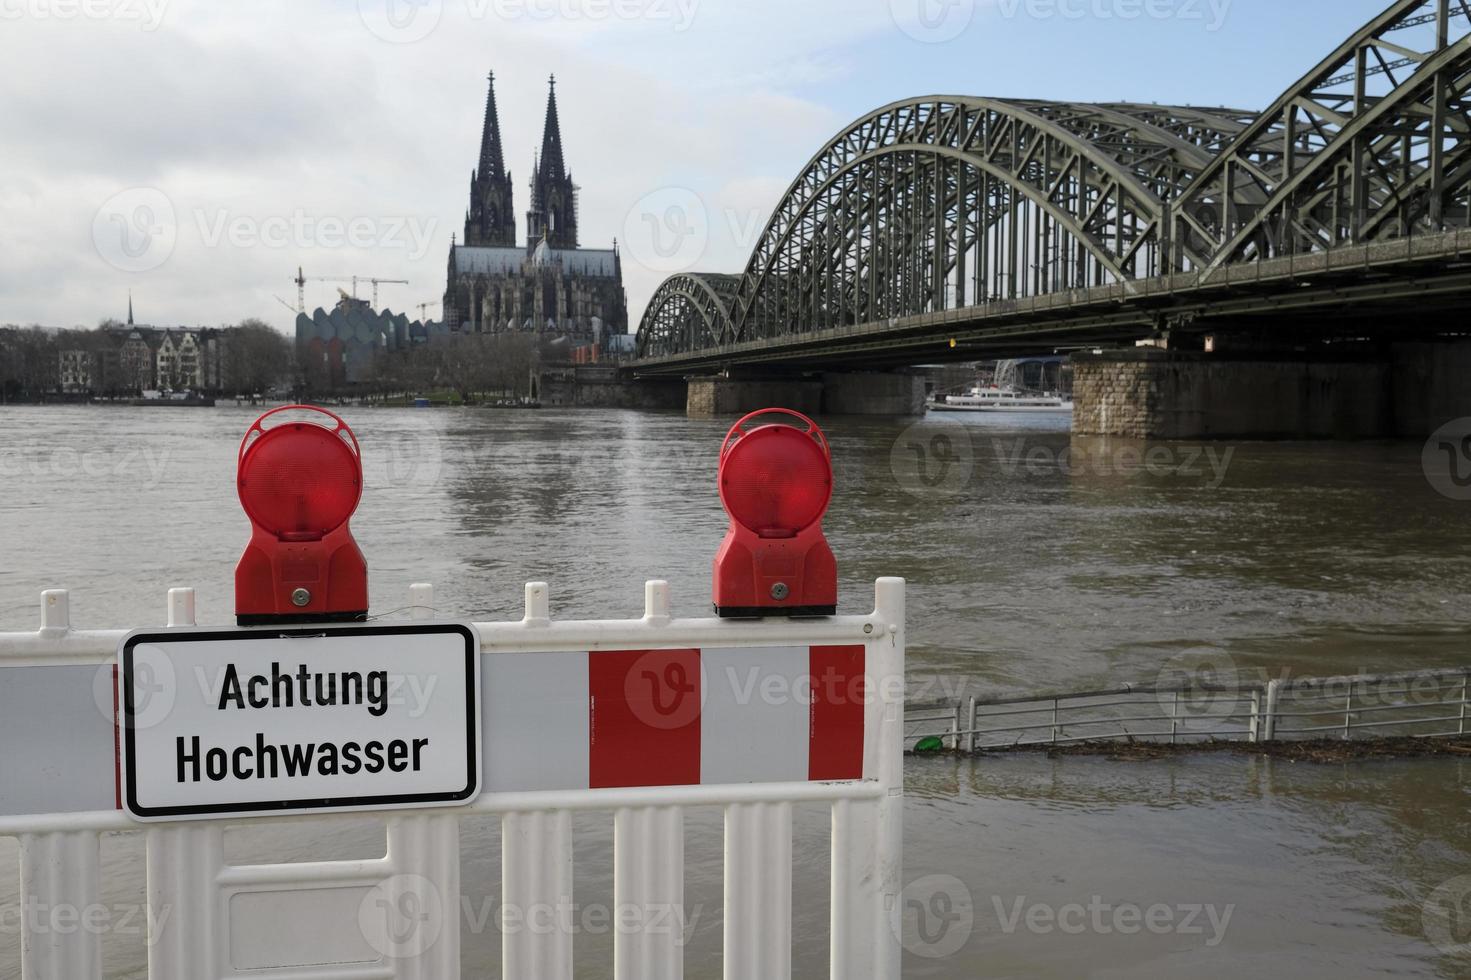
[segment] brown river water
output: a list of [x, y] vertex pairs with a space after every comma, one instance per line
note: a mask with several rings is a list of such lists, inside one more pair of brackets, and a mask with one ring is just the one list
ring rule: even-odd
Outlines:
[[[1431, 485], [1418, 443], [1154, 445], [1074, 440], [1058, 417], [948, 417], [914, 421], [828, 419], [838, 482], [826, 529], [839, 562], [843, 611], [867, 611], [878, 575], [909, 579], [909, 684], [914, 698], [1011, 696], [1152, 680], [1171, 659], [1200, 653], [1252, 675], [1347, 673], [1466, 665], [1471, 617], [1471, 501], [1451, 499]], [[1312, 764], [1214, 754], [1144, 762], [1034, 756], [909, 760], [905, 821], [906, 977], [1471, 977], [1471, 759]], [[715, 455], [727, 423], [688, 420], [680, 413], [348, 409], [364, 449], [367, 489], [352, 528], [368, 559], [374, 613], [401, 610], [411, 582], [432, 581], [444, 616], [480, 619], [520, 618], [524, 581], [548, 580], [556, 618], [621, 618], [641, 615], [643, 580], [669, 579], [677, 615], [706, 614], [710, 560], [725, 525], [714, 487]], [[161, 624], [168, 586], [196, 587], [201, 624], [231, 622], [232, 569], [249, 533], [233, 489], [235, 454], [252, 409], [0, 408], [0, 630], [34, 629], [41, 588], [70, 588], [75, 625], [118, 628]], [[720, 812], [701, 809], [688, 818], [687, 977], [720, 976]], [[499, 976], [497, 821], [473, 819], [464, 826], [463, 946], [467, 976]], [[797, 808], [794, 975], [825, 976], [828, 860], [823, 807]], [[138, 835], [104, 839], [107, 976], [142, 977], [146, 960]], [[370, 821], [348, 821], [331, 830], [293, 822], [231, 833], [231, 854], [245, 861], [381, 855], [381, 834]], [[611, 816], [577, 815], [576, 901], [590, 909], [612, 904]], [[14, 841], [0, 840], [0, 978], [18, 975], [19, 943]], [[612, 934], [596, 916], [583, 916], [576, 943], [579, 976], [611, 977]]]

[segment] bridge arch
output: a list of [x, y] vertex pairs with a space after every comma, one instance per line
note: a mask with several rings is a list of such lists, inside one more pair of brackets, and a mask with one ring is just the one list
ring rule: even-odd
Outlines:
[[1014, 301], [1348, 244], [1471, 225], [1471, 66], [1471, 0], [1399, 0], [1348, 38], [1261, 114], [1233, 109], [932, 96], [889, 104], [858, 119], [820, 148], [782, 196], [740, 276], [677, 275], [662, 286], [641, 323], [638, 349], [668, 356], [739, 344], [796, 341], [803, 335], [867, 324], [892, 327], [907, 318]]
[[[789, 188], [753, 252], [732, 310], [735, 332], [742, 341], [766, 339], [788, 333], [891, 319], [983, 302], [1005, 300], [1155, 274], [1165, 261], [1160, 231], [1166, 213], [1165, 202], [1150, 187], [1138, 157], [1099, 148], [1069, 125], [1079, 113], [1049, 112], [1056, 104], [942, 96], [892, 103], [860, 119], [821, 148]], [[1160, 136], [1143, 123], [1124, 122], [1132, 143], [1158, 145]]]
[[[1159, 193], [1159, 160], [1168, 160], [1170, 172], [1193, 172], [1206, 162], [1202, 151], [1161, 128], [1118, 110], [1068, 111], [1049, 104], [944, 96], [896, 102], [864, 116], [823, 146], [791, 185], [760, 236], [744, 275], [720, 283], [727, 320], [722, 321], [697, 275], [671, 277], [655, 296], [640, 328], [639, 348], [674, 351], [718, 336], [734, 342], [778, 336], [795, 317], [805, 330], [925, 312], [967, 303], [967, 298], [1006, 299], [1154, 274], [1165, 260], [1159, 232], [1168, 209]], [[1086, 140], [1086, 131], [1106, 116], [1113, 149], [1103, 151]], [[1067, 271], [1048, 277], [1047, 268], [1064, 265]]]
[[[1463, 0], [1398, 0], [1351, 35], [1280, 96], [1217, 155], [1182, 196], [1176, 210], [1172, 237], [1197, 253], [1211, 255], [1210, 267], [1293, 252], [1309, 242], [1291, 231], [1301, 212], [1285, 212], [1281, 206], [1283, 189], [1309, 171], [1320, 172], [1318, 159], [1325, 154], [1342, 159], [1335, 146], [1350, 147], [1362, 130], [1354, 124], [1370, 111], [1386, 122], [1383, 131], [1392, 152], [1396, 125], [1415, 124], [1413, 119], [1387, 117], [1380, 108], [1387, 99], [1403, 105], [1429, 64], [1471, 33], [1471, 10]], [[1349, 177], [1360, 202], [1388, 192], [1393, 170], [1418, 170], [1408, 152], [1384, 173], [1376, 172], [1363, 161]], [[1334, 243], [1361, 240], [1356, 222], [1340, 213]], [[1438, 116], [1437, 127], [1466, 128], [1453, 112]]]
[[1443, 123], [1471, 94], [1471, 34], [1427, 60], [1413, 78], [1350, 119], [1330, 143], [1282, 179], [1259, 210], [1219, 249], [1212, 266], [1414, 234], [1418, 225], [1428, 232], [1441, 230], [1453, 214], [1462, 226], [1471, 220], [1471, 132], [1463, 116], [1459, 126], [1448, 129]]
[[650, 301], [637, 334], [636, 353], [640, 359], [715, 347], [731, 342], [733, 335], [728, 304], [735, 291], [739, 276], [687, 273], [665, 279]]

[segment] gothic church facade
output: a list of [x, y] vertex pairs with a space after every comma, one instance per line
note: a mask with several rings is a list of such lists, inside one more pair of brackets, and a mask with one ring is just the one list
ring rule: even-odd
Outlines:
[[629, 324], [618, 248], [592, 249], [579, 247], [577, 188], [565, 163], [556, 101], [555, 78], [551, 80], [540, 153], [532, 172], [530, 207], [526, 214], [527, 237], [524, 246], [517, 246], [512, 176], [505, 166], [492, 73], [489, 83], [478, 166], [472, 171], [463, 242], [451, 244], [443, 309], [450, 331], [485, 333], [526, 331], [555, 334], [579, 341], [603, 342], [610, 335], [626, 333]]

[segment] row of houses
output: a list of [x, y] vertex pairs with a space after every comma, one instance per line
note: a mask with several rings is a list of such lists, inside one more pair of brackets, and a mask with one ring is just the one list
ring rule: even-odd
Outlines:
[[105, 326], [96, 331], [69, 335], [70, 344], [62, 344], [59, 352], [59, 388], [63, 394], [118, 394], [150, 390], [193, 391], [216, 391], [222, 389], [227, 328], [162, 328], [143, 325]]

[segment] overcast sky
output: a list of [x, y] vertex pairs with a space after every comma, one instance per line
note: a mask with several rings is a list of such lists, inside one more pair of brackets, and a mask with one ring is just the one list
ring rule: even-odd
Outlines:
[[[632, 325], [659, 282], [672, 271], [740, 271], [772, 208], [810, 156], [851, 120], [888, 101], [932, 93], [1262, 106], [1295, 80], [1388, 0], [334, 0], [0, 0], [0, 63], [6, 64], [0, 139], [0, 323], [88, 326], [124, 313], [131, 288], [140, 323], [210, 325], [257, 316], [289, 332], [296, 274], [411, 280], [382, 287], [379, 304], [417, 316], [417, 304], [441, 298], [450, 236], [462, 232], [470, 169], [476, 164], [487, 71], [494, 69], [507, 163], [514, 174], [518, 236], [524, 239], [530, 165], [540, 140], [549, 73], [556, 72], [565, 156], [581, 191], [580, 234], [584, 247], [622, 246]], [[331, 305], [334, 284], [308, 283], [307, 308]]]

